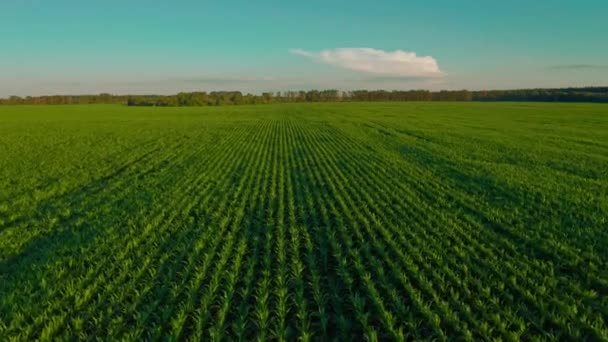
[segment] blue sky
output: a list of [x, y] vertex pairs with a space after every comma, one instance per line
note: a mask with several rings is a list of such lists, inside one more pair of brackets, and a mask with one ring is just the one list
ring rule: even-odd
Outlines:
[[361, 88], [412, 89], [491, 89], [596, 85], [608, 85], [608, 0], [475, 1], [471, 0], [402, 1], [266, 1], [199, 1], [185, 0], [163, 1], [0, 0], [0, 96], [75, 93], [174, 93], [178, 91], [234, 89], [250, 92], [319, 88], [355, 89]]

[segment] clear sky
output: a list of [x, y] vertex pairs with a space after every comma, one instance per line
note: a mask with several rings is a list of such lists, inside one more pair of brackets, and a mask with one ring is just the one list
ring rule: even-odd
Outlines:
[[100, 93], [171, 93], [195, 90], [239, 90], [250, 92], [319, 88], [355, 89], [359, 88], [412, 89], [502, 89], [509, 88], [608, 85], [608, 0], [511, 0], [507, 1], [455, 0], [416, 1], [366, 0], [333, 1], [325, 0], [290, 1], [246, 0], [219, 1], [169, 0], [106, 0], [102, 1], [66, 0], [0, 0], [0, 96], [20, 95]]

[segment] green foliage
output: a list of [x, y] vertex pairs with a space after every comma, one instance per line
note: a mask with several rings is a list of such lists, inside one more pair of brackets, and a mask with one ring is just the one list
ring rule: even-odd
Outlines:
[[28, 105], [35, 104], [39, 105], [90, 104], [102, 103], [107, 104], [125, 104], [129, 106], [156, 106], [160, 107], [175, 106], [204, 106], [239, 105], [302, 102], [343, 102], [347, 101], [366, 102], [409, 101], [524, 101], [551, 102], [595, 102], [604, 103], [608, 102], [608, 87], [588, 87], [585, 88], [535, 89], [480, 91], [454, 90], [449, 91], [445, 90], [433, 92], [426, 90], [391, 91], [381, 90], [359, 90], [343, 92], [336, 90], [328, 90], [290, 91], [273, 93], [265, 92], [261, 95], [243, 94], [238, 91], [215, 91], [208, 94], [204, 92], [180, 93], [176, 95], [144, 95], [128, 96], [104, 94], [97, 95], [22, 97], [14, 96], [0, 100], [0, 105]]
[[[608, 234], [608, 106], [595, 104], [471, 103], [296, 103], [264, 106], [176, 108], [109, 106], [30, 106], [0, 107], [0, 340], [76, 340], [99, 339], [132, 340], [398, 340], [608, 340]], [[180, 103], [250, 102], [234, 93], [182, 93], [174, 99]], [[287, 92], [278, 96], [286, 99], [307, 94]]]

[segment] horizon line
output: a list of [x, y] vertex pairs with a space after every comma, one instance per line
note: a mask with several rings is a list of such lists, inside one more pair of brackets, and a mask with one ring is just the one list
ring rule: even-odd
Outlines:
[[608, 88], [608, 84], [604, 86], [578, 86], [556, 87], [541, 87], [519, 88], [505, 88], [501, 89], [497, 88], [487, 89], [468, 89], [464, 88], [456, 89], [442, 89], [438, 90], [422, 89], [409, 89], [405, 90], [380, 88], [372, 89], [363, 89], [343, 90], [335, 88], [313, 88], [309, 89], [266, 91], [258, 92], [260, 93], [245, 92], [236, 89], [230, 90], [207, 90], [185, 91], [180, 91], [176, 93], [167, 94], [155, 93], [114, 93], [110, 92], [88, 93], [72, 93], [36, 95], [10, 95], [0, 97], [0, 99], [21, 98], [26, 98], [66, 96], [98, 96], [102, 95], [117, 96], [175, 96], [181, 93], [204, 93], [208, 94], [216, 92], [232, 93], [239, 92], [243, 95], [259, 96], [266, 93], [275, 94], [280, 92], [282, 94], [287, 92], [330, 91], [338, 91], [339, 94], [344, 93], [360, 91], [375, 91], [398, 92], [408, 92], [423, 91], [432, 93], [465, 91], [472, 92], [485, 92], [507, 91], [540, 90], [582, 89], [589, 89]]

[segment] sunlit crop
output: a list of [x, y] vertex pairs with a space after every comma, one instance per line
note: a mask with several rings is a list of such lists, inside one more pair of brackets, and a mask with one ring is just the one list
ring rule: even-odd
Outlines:
[[241, 340], [470, 340], [608, 340], [608, 106], [587, 104], [425, 103], [340, 103], [196, 108], [138, 108], [110, 105], [0, 108], [0, 340], [110, 339]]

